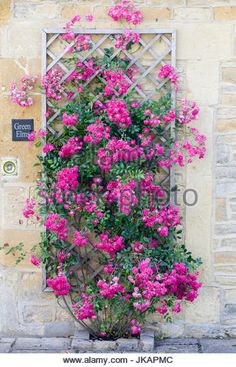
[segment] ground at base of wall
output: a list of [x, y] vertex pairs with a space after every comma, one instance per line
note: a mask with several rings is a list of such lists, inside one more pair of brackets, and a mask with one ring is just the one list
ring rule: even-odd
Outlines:
[[[189, 338], [175, 338], [171, 339], [155, 340], [153, 353], [236, 353], [236, 338], [220, 339], [215, 339], [205, 338], [201, 339]], [[78, 348], [73, 348], [73, 338], [38, 338], [21, 337], [17, 338], [0, 338], [0, 353], [78, 353]], [[133, 352], [140, 352], [140, 350], [133, 350]], [[107, 354], [107, 351], [103, 352]]]

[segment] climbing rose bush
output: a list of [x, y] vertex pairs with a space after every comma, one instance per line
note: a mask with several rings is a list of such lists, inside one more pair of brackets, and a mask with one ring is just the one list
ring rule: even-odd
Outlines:
[[[174, 313], [180, 313], [184, 302], [192, 302], [197, 298], [200, 285], [197, 269], [200, 259], [194, 259], [182, 242], [180, 210], [165, 201], [165, 189], [160, 180], [163, 169], [170, 169], [176, 165], [182, 167], [193, 162], [194, 158], [202, 159], [205, 154], [205, 136], [190, 124], [196, 121], [200, 112], [197, 104], [184, 99], [179, 100], [175, 111], [172, 102], [171, 93], [179, 88], [179, 75], [171, 65], [164, 65], [156, 71], [156, 79], [167, 82], [159, 99], [142, 102], [129, 89], [138, 71], [134, 64], [131, 68], [126, 58], [113, 55], [113, 49], [106, 49], [100, 59], [93, 57], [85, 62], [78, 61], [77, 55], [93, 48], [90, 35], [76, 35], [73, 28], [82, 18], [76, 15], [66, 26], [62, 39], [70, 43], [70, 56], [66, 62], [75, 66], [70, 75], [65, 78], [64, 71], [56, 67], [43, 76], [41, 85], [51, 105], [45, 114], [48, 119], [57, 111], [59, 117], [54, 124], [55, 131], [60, 124], [60, 137], [56, 138], [45, 131], [34, 132], [29, 135], [30, 142], [42, 147], [43, 155], [37, 156], [43, 171], [37, 183], [37, 197], [28, 199], [23, 210], [26, 220], [35, 220], [43, 226], [41, 243], [32, 254], [31, 261], [34, 266], [45, 265], [48, 277], [47, 284], [75, 320], [85, 326], [95, 338], [112, 339], [140, 334], [148, 314], [157, 313], [169, 322]], [[129, 1], [123, 1], [109, 10], [108, 15], [115, 21], [123, 21], [135, 25], [143, 21], [142, 13]], [[34, 102], [28, 94], [35, 82], [35, 78], [24, 77], [21, 92], [14, 84], [11, 94], [12, 101], [26, 107]], [[140, 35], [126, 28], [123, 34], [115, 36], [115, 47], [121, 50], [128, 49], [135, 43], [139, 43]], [[175, 137], [165, 133], [172, 125], [175, 131]], [[91, 97], [91, 85], [99, 98], [94, 101]], [[87, 15], [87, 21], [92, 21], [92, 15]], [[103, 80], [96, 76], [99, 72]], [[93, 84], [88, 84], [92, 77]]]

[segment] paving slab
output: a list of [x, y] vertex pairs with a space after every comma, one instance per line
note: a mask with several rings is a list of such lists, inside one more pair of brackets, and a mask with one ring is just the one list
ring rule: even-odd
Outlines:
[[13, 351], [20, 350], [57, 350], [65, 351], [70, 348], [71, 344], [71, 339], [69, 338], [55, 338], [51, 337], [53, 338], [17, 338], [15, 343], [13, 347]]
[[236, 353], [236, 339], [200, 339], [199, 342], [201, 346], [202, 350], [202, 353]]
[[166, 338], [164, 339], [157, 339], [155, 343], [155, 346], [170, 345], [194, 345], [198, 344], [198, 339], [194, 338]]
[[165, 345], [156, 347], [154, 350], [155, 353], [199, 353], [199, 350], [198, 345], [180, 345], [174, 344], [176, 345], [172, 345], [168, 344], [170, 345]]

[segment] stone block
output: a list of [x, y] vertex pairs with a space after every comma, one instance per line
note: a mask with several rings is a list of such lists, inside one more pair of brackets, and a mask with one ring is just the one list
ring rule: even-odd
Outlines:
[[117, 346], [116, 342], [114, 341], [103, 341], [95, 340], [93, 344], [93, 351], [96, 352], [104, 352], [115, 351]]
[[217, 141], [216, 150], [216, 160], [217, 164], [225, 164], [229, 162], [230, 160], [230, 150], [229, 146], [221, 144], [220, 145]]
[[231, 179], [235, 179], [236, 177], [236, 167], [217, 167], [216, 170], [216, 178], [219, 179], [227, 179], [227, 178]]
[[236, 20], [236, 6], [230, 6], [232, 7], [226, 6], [228, 7], [218, 7], [214, 8], [214, 19], [218, 21], [231, 21]]
[[231, 286], [235, 287], [236, 283], [236, 276], [234, 275], [229, 274], [227, 275], [216, 275], [215, 278], [215, 282], [219, 284], [220, 286], [224, 287]]
[[206, 323], [202, 324], [186, 324], [185, 327], [185, 336], [194, 337], [194, 338], [209, 337], [214, 337], [212, 338], [219, 337], [224, 337], [225, 335], [220, 324], [211, 324]]
[[[218, 98], [219, 92], [218, 88], [219, 70], [219, 63], [217, 62], [212, 63], [212, 61], [207, 59], [201, 60], [191, 60], [187, 61], [186, 74], [185, 80], [186, 82], [186, 89], [188, 93], [188, 97], [201, 103], [205, 105], [209, 105], [218, 103]], [[205, 109], [203, 110], [201, 107], [201, 112], [199, 117], [203, 120], [203, 128], [205, 128], [205, 121], [208, 121], [208, 125], [212, 127], [213, 116], [211, 116], [210, 111]], [[207, 79], [210, 82], [208, 83], [203, 82]], [[203, 76], [199, 80], [199, 75]]]
[[230, 3], [235, 0], [187, 0], [187, 5], [190, 6], [197, 6], [204, 7], [208, 6], [214, 7], [223, 5], [221, 6], [224, 6], [230, 4]]
[[168, 8], [167, 8], [151, 7], [153, 8], [142, 6], [141, 10], [144, 18], [144, 22], [148, 22], [152, 21], [153, 22], [157, 22], [165, 20], [169, 20], [171, 15], [171, 10]]
[[139, 349], [139, 344], [138, 339], [129, 339], [121, 338], [116, 341], [117, 343], [117, 352], [129, 352], [133, 351], [137, 352], [141, 351]]
[[216, 209], [216, 221], [223, 221], [227, 220], [227, 203], [225, 198], [216, 198], [215, 211]]
[[21, 23], [23, 22], [16, 22], [9, 28], [8, 35], [8, 41], [10, 46], [8, 50], [9, 57], [11, 57], [15, 59], [24, 57], [29, 58], [37, 58], [41, 53], [41, 30], [38, 24], [34, 23], [31, 18], [31, 22]]
[[223, 82], [231, 83], [232, 84], [236, 84], [236, 67], [223, 67], [222, 70], [222, 78]]
[[11, 350], [12, 344], [10, 343], [4, 343], [0, 342], [0, 353], [9, 353]]
[[174, 338], [179, 338], [183, 336], [184, 334], [184, 322], [182, 321], [176, 321], [172, 323], [170, 323], [162, 322], [160, 328], [161, 326], [161, 333], [162, 337], [167, 338], [165, 337]]
[[146, 0], [146, 4], [150, 6], [168, 7], [169, 8], [184, 7], [186, 5], [185, 2], [185, 0], [158, 0], [158, 2], [155, 0]]
[[216, 125], [216, 127], [217, 131], [221, 133], [234, 132], [236, 127], [236, 119], [232, 119], [228, 118], [230, 119], [218, 119]]
[[150, 330], [145, 330], [141, 333], [140, 340], [140, 349], [144, 352], [152, 352], [154, 348], [154, 340], [155, 342], [154, 335], [154, 330], [152, 330], [148, 329]]
[[185, 316], [186, 323], [207, 324], [215, 323], [219, 322], [220, 312], [220, 290], [215, 287], [202, 287], [199, 292], [199, 296], [194, 303], [186, 307]]
[[46, 350], [65, 351], [70, 348], [71, 344], [71, 339], [69, 338], [29, 338], [25, 337], [27, 338], [17, 338], [17, 339], [14, 345], [13, 352], [15, 349], [20, 350]]
[[223, 94], [221, 98], [221, 104], [227, 106], [235, 106], [236, 104], [236, 94]]
[[0, 25], [2, 25], [6, 23], [10, 20], [11, 16], [11, 0], [1, 0], [0, 5]]
[[236, 192], [236, 182], [232, 181], [228, 181], [226, 182], [217, 182], [216, 185], [216, 196], [218, 197], [234, 195]]
[[72, 349], [73, 349], [79, 352], [89, 352], [93, 351], [93, 346], [94, 342], [91, 340], [88, 341], [75, 338], [73, 338], [72, 341]]
[[94, 14], [93, 9], [93, 4], [89, 5], [87, 4], [80, 4], [76, 5], [74, 4], [67, 4], [62, 7], [61, 13], [61, 17], [65, 19], [70, 19], [74, 16], [78, 14], [83, 17], [89, 14]]
[[46, 323], [44, 327], [45, 328], [44, 335], [46, 337], [69, 337], [73, 335], [74, 335], [75, 326], [74, 325], [73, 321], [70, 322], [66, 321], [53, 321], [55, 322]]
[[43, 19], [47, 18], [49, 19], [58, 18], [59, 16], [59, 12], [60, 8], [58, 3], [41, 3], [41, 2], [33, 4], [28, 4], [25, 2], [19, 2], [15, 4], [14, 9], [14, 16], [16, 19], [25, 20], [23, 21], [34, 19]]
[[177, 21], [191, 22], [196, 21], [208, 21], [212, 19], [212, 9], [210, 8], [193, 8], [187, 7], [189, 8], [180, 8], [174, 9], [173, 15], [173, 19]]
[[[176, 22], [175, 28], [177, 29], [178, 35], [177, 40], [178, 60], [185, 60], [214, 60], [218, 61], [223, 58], [226, 59], [231, 57], [232, 50], [231, 37], [231, 24], [218, 24], [211, 22], [207, 22], [203, 23], [199, 26], [198, 22], [192, 23]], [[219, 37], [215, 37], [216, 33]], [[191, 45], [191, 47], [187, 47], [187, 45]]]
[[220, 252], [215, 252], [214, 257], [214, 263], [217, 264], [236, 264], [236, 251], [224, 251], [226, 252], [220, 251], [222, 252], [218, 251]]
[[36, 304], [29, 304], [19, 303], [19, 315], [21, 322], [26, 323], [48, 323], [54, 320], [55, 316], [55, 312], [54, 305], [42, 304], [44, 305]]
[[236, 247], [236, 238], [224, 238], [226, 239], [222, 239], [220, 246], [228, 249], [235, 249]]
[[223, 295], [224, 295], [223, 298], [225, 303], [236, 303], [236, 289], [225, 289]]

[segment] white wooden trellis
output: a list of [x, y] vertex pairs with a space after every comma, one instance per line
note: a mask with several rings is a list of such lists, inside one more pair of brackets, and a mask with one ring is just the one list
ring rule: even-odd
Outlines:
[[[140, 46], [134, 53], [131, 47], [131, 50], [122, 50], [114, 48], [113, 58], [119, 55], [125, 56], [129, 63], [129, 67], [134, 66], [139, 70], [135, 81], [131, 81], [127, 74], [126, 77], [130, 84], [128, 91], [134, 90], [138, 99], [142, 102], [155, 98], [157, 91], [160, 91], [167, 81], [156, 78], [156, 70], [166, 63], [176, 66], [176, 31], [171, 29], [152, 29], [144, 30], [137, 30], [141, 37]], [[42, 75], [44, 75], [54, 67], [58, 67], [65, 73], [62, 82], [69, 76], [74, 69], [70, 69], [64, 61], [69, 52], [70, 48], [75, 42], [70, 43], [61, 40], [61, 36], [66, 33], [66, 29], [46, 29], [42, 31]], [[86, 64], [89, 58], [95, 55], [104, 56], [104, 48], [114, 47], [115, 36], [119, 34], [123, 34], [123, 30], [117, 29], [114, 30], [110, 29], [84, 29], [75, 31], [75, 35], [86, 34], [91, 35], [93, 48], [85, 52], [78, 54], [78, 60]], [[43, 128], [59, 139], [60, 133], [53, 128], [53, 123], [59, 119], [60, 111], [55, 111], [51, 117], [47, 119], [46, 116], [47, 109], [52, 107], [50, 101], [43, 94], [42, 107], [42, 114]], [[166, 175], [162, 182], [168, 183], [169, 187], [174, 186], [174, 177], [173, 172], [166, 169]], [[97, 78], [105, 84], [105, 81], [100, 74], [102, 70], [98, 70], [86, 83], [87, 85]], [[172, 94], [173, 106], [175, 106], [175, 93], [173, 89]], [[167, 134], [173, 135], [173, 127], [169, 131], [167, 126]], [[94, 101], [99, 100], [99, 96], [94, 95]], [[149, 89], [145, 91], [145, 85], [149, 83]], [[44, 274], [44, 286], [46, 282], [46, 274]], [[145, 62], [146, 58], [149, 60], [147, 64]]]

